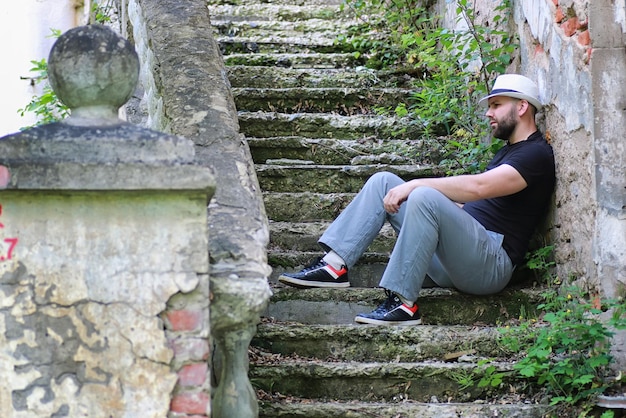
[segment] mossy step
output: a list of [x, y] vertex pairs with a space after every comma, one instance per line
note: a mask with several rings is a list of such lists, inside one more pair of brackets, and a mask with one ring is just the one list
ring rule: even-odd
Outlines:
[[[272, 272], [269, 278], [271, 283], [277, 283], [279, 275], [286, 272], [291, 272], [298, 271], [317, 257], [323, 254], [320, 247], [317, 244], [317, 238], [312, 237], [309, 241], [311, 245], [317, 247], [308, 251], [296, 251], [282, 248], [276, 245], [271, 244], [268, 253], [268, 261], [272, 268]], [[383, 251], [381, 252], [367, 252], [363, 254], [355, 266], [349, 271], [349, 279], [352, 287], [358, 288], [377, 287], [387, 265], [390, 251]], [[514, 271], [510, 284], [510, 286], [522, 284], [530, 285], [536, 280], [535, 273], [523, 265]], [[391, 242], [385, 243], [381, 240], [379, 245], [393, 245]]]
[[209, 5], [209, 11], [211, 16], [220, 20], [243, 21], [241, 20], [254, 21], [267, 21], [272, 20], [277, 21], [281, 20], [286, 21], [299, 21], [311, 19], [319, 19], [336, 22], [344, 18], [352, 18], [349, 8], [343, 10], [336, 4], [329, 3], [323, 4], [300, 4], [250, 3], [238, 5], [226, 4], [219, 4]]
[[[532, 316], [536, 314], [536, 306], [541, 302], [540, 289], [512, 286], [497, 294], [485, 296], [477, 296], [462, 293], [453, 289], [433, 288], [423, 288], [417, 302], [420, 308], [423, 324], [428, 325], [494, 325], [522, 316]], [[352, 324], [357, 314], [371, 311], [385, 300], [385, 293], [380, 288], [311, 289], [300, 289], [277, 286], [264, 315], [280, 322], [297, 322], [307, 324]]]
[[288, 402], [269, 402], [263, 400], [259, 402], [260, 409], [259, 418], [352, 418], [372, 417], [381, 418], [457, 418], [461, 417], [474, 418], [499, 417], [514, 418], [543, 418], [552, 408], [544, 405], [520, 403], [502, 404], [479, 402], [481, 403], [422, 403], [398, 399], [393, 402], [369, 402], [353, 401], [347, 402], [313, 401], [309, 399], [297, 400], [290, 398]]
[[[369, 87], [365, 88], [312, 88], [306, 87], [284, 88], [272, 88], [240, 87], [231, 89], [238, 110], [250, 111], [269, 111], [286, 113], [295, 112], [311, 112], [315, 113], [330, 112], [343, 115], [348, 115], [368, 113], [375, 113], [374, 108], [394, 108], [399, 102], [405, 102], [413, 91], [406, 89]], [[278, 79], [275, 85], [280, 86]]]
[[257, 39], [262, 40], [270, 36], [292, 37], [297, 36], [301, 36], [308, 37], [315, 36], [321, 39], [329, 40], [331, 45], [337, 40], [338, 34], [348, 30], [353, 27], [363, 23], [350, 17], [333, 20], [333, 25], [329, 25], [328, 20], [316, 18], [301, 20], [270, 20], [265, 18], [261, 19], [247, 20], [244, 16], [214, 15], [211, 19], [211, 24], [218, 36], [235, 36], [247, 38], [252, 41]]
[[[324, 6], [334, 5], [338, 6], [342, 4], [343, 0], [263, 0], [263, 3], [277, 5], [294, 5], [298, 6], [311, 5], [326, 5]], [[208, 3], [210, 8], [217, 5], [231, 5], [229, 6], [240, 5], [246, 3], [250, 3], [246, 0], [210, 0]]]
[[[292, 6], [321, 5], [327, 6], [332, 5], [338, 6], [342, 4], [343, 0], [263, 0], [263, 3], [279, 5], [284, 4]], [[234, 6], [244, 4], [249, 2], [245, 0], [209, 0], [208, 4], [210, 9], [213, 6], [223, 5], [224, 6]]]
[[501, 385], [495, 387], [488, 385], [481, 387], [477, 385], [463, 386], [459, 383], [460, 378], [472, 377], [477, 382], [483, 377], [486, 366], [482, 366], [475, 362], [443, 362], [435, 361], [413, 362], [333, 362], [314, 360], [297, 360], [283, 359], [278, 363], [260, 364], [250, 363], [249, 377], [255, 387], [266, 391], [277, 392], [283, 395], [319, 399], [374, 401], [405, 399], [421, 402], [428, 402], [434, 397], [451, 402], [469, 402], [480, 399], [509, 394], [511, 390], [523, 391], [522, 383], [515, 381], [507, 372], [512, 371], [511, 362], [490, 362], [489, 367], [495, 367], [494, 373], [504, 372]]
[[269, 67], [276, 66], [286, 68], [330, 69], [337, 68], [353, 67], [363, 64], [363, 59], [355, 57], [352, 53], [324, 53], [301, 51], [298, 53], [250, 53], [249, 51], [245, 53], [232, 53], [223, 57], [224, 61], [227, 66], [241, 65], [246, 66]]
[[317, 164], [334, 165], [348, 164], [353, 165], [359, 165], [379, 163], [384, 164], [435, 164], [442, 160], [444, 153], [442, 142], [446, 139], [424, 139], [418, 140], [404, 139], [400, 140], [371, 138], [359, 140], [349, 140], [326, 138], [309, 138], [298, 136], [289, 136], [285, 137], [247, 138], [254, 162], [258, 164], [262, 164], [277, 160], [295, 160], [310, 161]]
[[351, 201], [356, 193], [334, 193], [288, 192], [283, 193], [263, 192], [263, 198], [266, 212], [269, 218], [275, 222], [302, 222], [327, 221], [335, 219], [339, 214]]
[[[322, 233], [328, 226], [330, 222], [317, 221], [311, 222], [280, 222], [272, 221], [270, 224], [270, 244], [271, 248], [278, 248], [289, 251], [304, 252], [319, 251], [321, 248], [317, 242]], [[369, 252], [379, 252], [388, 253], [391, 251], [396, 240], [396, 234], [392, 227], [386, 222], [380, 232], [368, 249]]]
[[384, 71], [378, 71], [364, 67], [350, 68], [284, 68], [272, 66], [266, 67], [243, 65], [232, 65], [227, 68], [227, 73], [229, 81], [233, 87], [264, 88], [280, 86], [284, 88], [306, 87], [315, 88], [357, 88], [380, 87], [413, 88], [414, 78], [406, 73], [403, 69], [395, 69]]
[[220, 49], [223, 55], [238, 53], [292, 53], [305, 52], [334, 53], [349, 52], [354, 51], [350, 45], [342, 44], [335, 44], [332, 39], [319, 38], [314, 36], [281, 36], [279, 33], [274, 35], [268, 35], [264, 38], [256, 37], [252, 38], [236, 36], [220, 36], [216, 39], [220, 46]]
[[486, 358], [498, 358], [503, 356], [502, 348], [498, 345], [499, 331], [493, 327], [477, 326], [419, 326], [403, 327], [348, 325], [319, 325], [265, 323], [258, 325], [258, 331], [252, 342], [252, 345], [275, 354], [286, 356], [296, 355], [300, 357], [314, 358], [322, 360], [411, 362], [430, 360], [454, 361], [479, 357]]
[[388, 139], [420, 139], [423, 129], [408, 118], [400, 118], [392, 116], [376, 115], [355, 115], [349, 116], [321, 113], [285, 113], [257, 111], [253, 112], [239, 111], [238, 116], [241, 131], [248, 137], [257, 137], [300, 136], [310, 138], [365, 139], [369, 138]]
[[[388, 262], [388, 253], [384, 253], [366, 252], [359, 260], [357, 264], [350, 270], [349, 276], [352, 287], [377, 287]], [[270, 282], [274, 284], [278, 282], [278, 276], [285, 272], [291, 272], [298, 271], [316, 257], [322, 255], [318, 246], [317, 251], [305, 252], [300, 252], [285, 250], [272, 246], [268, 252], [268, 261], [272, 268], [272, 272], [269, 278]]]
[[331, 193], [335, 192], [346, 193], [358, 192], [368, 178], [375, 173], [382, 171], [394, 173], [403, 178], [410, 179], [442, 175], [441, 168], [436, 166], [418, 165], [403, 165], [381, 164], [349, 166], [341, 165], [336, 166], [326, 165], [304, 164], [300, 162], [292, 162], [293, 165], [271, 164], [264, 164], [256, 165], [257, 174], [261, 188], [265, 191], [280, 192], [291, 192], [302, 190], [318, 193]]

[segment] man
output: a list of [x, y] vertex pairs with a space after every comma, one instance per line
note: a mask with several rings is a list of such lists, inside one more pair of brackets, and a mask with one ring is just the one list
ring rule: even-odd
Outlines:
[[279, 282], [298, 287], [349, 287], [348, 272], [377, 235], [385, 221], [389, 221], [399, 235], [380, 283], [387, 293], [387, 300], [371, 313], [356, 315], [356, 323], [420, 325], [421, 319], [416, 301], [427, 274], [438, 286], [456, 288], [463, 292], [480, 295], [497, 293], [507, 286], [515, 267], [522, 262], [532, 233], [548, 208], [555, 182], [555, 167], [552, 149], [537, 129], [534, 115], [542, 108], [536, 84], [525, 76], [509, 74], [498, 77], [490, 94], [480, 101], [489, 104], [486, 113], [494, 136], [507, 142], [495, 156], [483, 174], [417, 179], [405, 182], [392, 173], [378, 173], [372, 176], [353, 200], [321, 236], [318, 243], [327, 251], [325, 256], [297, 273], [285, 273], [279, 277]]

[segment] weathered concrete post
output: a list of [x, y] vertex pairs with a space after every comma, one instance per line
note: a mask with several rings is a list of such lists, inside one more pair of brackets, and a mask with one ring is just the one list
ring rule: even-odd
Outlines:
[[207, 224], [207, 203], [215, 188], [211, 169], [194, 165], [194, 144], [185, 139], [130, 125], [117, 118], [118, 109], [130, 98], [138, 78], [139, 60], [128, 42], [103, 26], [85, 26], [69, 31], [56, 41], [48, 59], [50, 82], [59, 98], [73, 110], [68, 120], [0, 138], [0, 220], [0, 417], [166, 417], [182, 403], [199, 416], [210, 416], [209, 341], [209, 270]]

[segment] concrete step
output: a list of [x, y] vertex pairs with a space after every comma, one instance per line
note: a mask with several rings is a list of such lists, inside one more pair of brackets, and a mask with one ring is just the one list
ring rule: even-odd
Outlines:
[[414, 77], [402, 70], [377, 71], [363, 67], [351, 68], [288, 68], [269, 66], [234, 65], [227, 68], [229, 81], [234, 88], [244, 87], [253, 88], [270, 88], [279, 86], [285, 88], [307, 87], [312, 88], [363, 88], [373, 87], [388, 88], [412, 88]]
[[228, 20], [235, 22], [240, 21], [288, 21], [295, 22], [316, 19], [330, 21], [334, 24], [338, 24], [343, 19], [353, 19], [353, 15], [349, 8], [342, 8], [335, 2], [322, 2], [304, 3], [290, 2], [290, 4], [269, 2], [260, 3], [248, 2], [245, 4], [209, 4], [209, 11], [212, 21], [218, 22]]
[[457, 418], [461, 417], [472, 418], [502, 417], [513, 418], [544, 418], [551, 409], [549, 406], [523, 403], [513, 403], [509, 404], [480, 402], [472, 403], [450, 403], [443, 400], [439, 403], [422, 403], [397, 399], [391, 402], [334, 401], [312, 401], [308, 399], [300, 400], [289, 398], [288, 402], [276, 402], [260, 401], [260, 418], [350, 418], [365, 417], [388, 418]]
[[220, 36], [236, 36], [253, 40], [260, 40], [277, 35], [282, 37], [291, 38], [301, 36], [305, 38], [310, 35], [332, 45], [337, 39], [338, 34], [343, 33], [354, 27], [363, 23], [349, 16], [334, 20], [330, 26], [328, 19], [315, 18], [294, 20], [273, 20], [269, 17], [254, 16], [250, 18], [242, 16], [226, 15], [213, 15], [211, 19], [212, 25], [216, 32], [218, 41]]
[[[349, 275], [351, 286], [363, 288], [374, 288], [378, 285], [388, 261], [389, 253], [365, 252], [354, 267], [350, 270]], [[278, 280], [278, 277], [281, 273], [298, 271], [308, 264], [314, 259], [322, 255], [319, 247], [314, 251], [306, 252], [283, 250], [279, 248], [270, 248], [268, 252], [268, 260], [273, 269], [269, 279], [271, 283], [276, 284]]]
[[[322, 233], [328, 226], [330, 222], [317, 221], [313, 222], [280, 222], [272, 221], [270, 224], [270, 245], [273, 249], [277, 247], [283, 250], [302, 252], [320, 251], [320, 246], [316, 243]], [[369, 248], [369, 252], [376, 252], [389, 253], [393, 247], [396, 239], [396, 233], [387, 222], [381, 230], [377, 237]]]
[[439, 139], [431, 139], [427, 138], [418, 140], [405, 139], [401, 140], [370, 138], [355, 140], [348, 140], [328, 138], [309, 138], [298, 136], [287, 136], [283, 137], [247, 138], [254, 162], [258, 164], [269, 164], [277, 160], [299, 160], [311, 162], [316, 164], [333, 165], [397, 164], [403, 165], [410, 164], [419, 164], [430, 165], [439, 163], [445, 155], [443, 147]]
[[256, 37], [252, 38], [237, 36], [220, 36], [215, 39], [219, 43], [222, 54], [248, 53], [275, 54], [280, 53], [285, 54], [302, 52], [333, 53], [352, 52], [352, 50], [348, 45], [342, 44], [335, 44], [332, 39], [318, 37], [314, 35], [308, 36], [292, 36], [280, 34], [274, 34], [263, 37]]
[[362, 139], [366, 138], [395, 139], [409, 138], [414, 139], [419, 139], [423, 131], [423, 127], [408, 118], [379, 115], [355, 115], [347, 116], [324, 113], [287, 113], [258, 111], [254, 112], [240, 111], [238, 117], [242, 132], [248, 137], [259, 137], [298, 136], [313, 138]]
[[349, 203], [353, 198], [356, 193], [331, 193], [327, 194], [321, 193], [304, 192], [280, 193], [264, 192], [263, 196], [266, 212], [269, 218], [276, 222], [299, 222], [330, 221], [336, 218], [339, 214]]
[[250, 378], [257, 389], [278, 392], [284, 395], [317, 399], [376, 401], [410, 400], [420, 402], [429, 402], [436, 398], [451, 402], [470, 402], [480, 399], [490, 398], [509, 393], [513, 390], [522, 391], [521, 384], [509, 376], [513, 366], [507, 362], [489, 362], [490, 366], [495, 367], [495, 373], [504, 373], [502, 385], [495, 387], [488, 385], [481, 387], [476, 384], [467, 387], [459, 384], [459, 380], [467, 376], [472, 376], [478, 382], [483, 375], [486, 367], [474, 362], [441, 362], [437, 361], [407, 362], [340, 362], [284, 358], [280, 362], [267, 364], [251, 363], [249, 372]]
[[258, 326], [258, 331], [252, 342], [254, 346], [274, 354], [338, 361], [369, 361], [414, 362], [430, 360], [453, 361], [481, 358], [501, 358], [503, 353], [498, 344], [499, 332], [492, 327], [480, 326], [402, 326], [398, 327], [368, 326], [354, 324], [344, 325], [315, 325], [275, 323], [263, 323]]
[[352, 67], [364, 64], [362, 58], [357, 58], [351, 53], [325, 53], [301, 51], [298, 53], [252, 53], [249, 51], [242, 53], [231, 53], [223, 57], [224, 61], [227, 66], [237, 65], [244, 66], [251, 66], [293, 68], [297, 69], [302, 68], [330, 69]]
[[[523, 314], [527, 317], [536, 314], [536, 305], [541, 302], [540, 289], [527, 288], [520, 286], [511, 286], [496, 295], [478, 296], [461, 293], [453, 289], [431, 288], [422, 289], [418, 300], [423, 324], [428, 325], [495, 325]], [[370, 312], [385, 300], [384, 290], [377, 288], [311, 289], [299, 289], [274, 285], [274, 294], [264, 316], [280, 322], [296, 322], [306, 324], [354, 324], [354, 318], [358, 313]]]
[[[331, 5], [340, 6], [344, 0], [264, 0], [261, 2], [265, 4], [282, 5], [293, 5], [297, 6], [312, 5], [322, 5], [327, 6]], [[209, 9], [213, 6], [221, 5], [226, 6], [231, 6], [244, 3], [244, 0], [209, 0]]]
[[300, 112], [322, 113], [327, 112], [343, 115], [366, 114], [374, 114], [376, 108], [382, 108], [393, 109], [399, 102], [405, 102], [413, 91], [407, 89], [387, 88], [311, 88], [307, 87], [285, 88], [260, 88], [242, 87], [232, 89], [237, 109], [241, 111], [268, 111], [285, 113]]
[[300, 162], [292, 162], [294, 165], [270, 164], [261, 164], [256, 166], [259, 183], [264, 191], [279, 192], [293, 192], [299, 190], [305, 190], [317, 193], [355, 193], [359, 191], [367, 179], [376, 172], [385, 171], [392, 172], [403, 178], [410, 179], [436, 176], [441, 174], [441, 168], [436, 166], [398, 165], [384, 164], [349, 166], [340, 165], [336, 166], [326, 165], [304, 164]]

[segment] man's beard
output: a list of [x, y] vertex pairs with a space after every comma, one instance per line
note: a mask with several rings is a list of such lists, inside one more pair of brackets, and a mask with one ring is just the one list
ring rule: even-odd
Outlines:
[[493, 131], [493, 136], [498, 139], [507, 140], [510, 138], [517, 125], [516, 116], [516, 111], [514, 107], [513, 107], [505, 118], [500, 121], [497, 121], [496, 127]]

